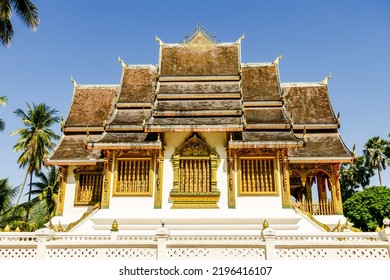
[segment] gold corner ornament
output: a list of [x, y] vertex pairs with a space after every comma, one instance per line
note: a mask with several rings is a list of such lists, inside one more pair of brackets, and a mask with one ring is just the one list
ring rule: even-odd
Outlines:
[[77, 86], [78, 88], [78, 85], [76, 81], [74, 79], [72, 75], [71, 77], [71, 81], [76, 89]]
[[10, 232], [11, 230], [9, 225], [6, 225], [6, 226], [3, 231], [6, 232]]
[[237, 42], [235, 43], [240, 45], [243, 39], [244, 41], [245, 37], [245, 34], [244, 34], [236, 41]]
[[278, 65], [280, 60], [284, 57], [281, 55], [280, 55], [273, 61], [273, 65], [274, 64]]
[[119, 55], [118, 56], [118, 62], [121, 64], [122, 68], [126, 67], [127, 66], [125, 62], [121, 59]]
[[263, 229], [269, 228], [269, 224], [267, 220], [265, 218], [262, 225], [263, 227]]
[[331, 79], [331, 73], [329, 73], [322, 82], [323, 84], [327, 85], [329, 80]]
[[159, 44], [159, 46], [163, 46], [164, 44], [164, 42], [156, 35], [155, 34], [155, 39]]

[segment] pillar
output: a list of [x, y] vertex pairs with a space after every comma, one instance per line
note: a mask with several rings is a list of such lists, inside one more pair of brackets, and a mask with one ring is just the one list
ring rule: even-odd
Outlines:
[[332, 164], [331, 167], [331, 176], [332, 194], [332, 200], [335, 214], [337, 214], [342, 215], [343, 213], [342, 203], [340, 187], [339, 176], [340, 176], [339, 172], [339, 168], [340, 164]]
[[64, 205], [65, 194], [67, 181], [67, 175], [68, 167], [61, 166], [59, 167], [60, 177], [60, 187], [58, 193], [56, 213], [57, 216], [61, 216], [63, 215]]
[[112, 177], [114, 165], [113, 164], [113, 154], [111, 151], [105, 150], [104, 171], [104, 178], [101, 201], [101, 208], [104, 209], [108, 209], [109, 207], [111, 188]]
[[283, 208], [291, 208], [291, 204], [290, 181], [290, 172], [288, 166], [287, 152], [286, 154], [285, 150], [282, 155], [282, 174], [283, 178], [282, 182], [282, 204]]

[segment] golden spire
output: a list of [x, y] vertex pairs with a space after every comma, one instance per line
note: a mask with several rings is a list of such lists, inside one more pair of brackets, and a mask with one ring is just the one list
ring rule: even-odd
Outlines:
[[278, 65], [279, 64], [279, 60], [283, 58], [282, 57], [284, 56], [280, 55], [273, 61], [273, 65], [274, 64]]
[[328, 81], [331, 77], [331, 73], [329, 73], [322, 82], [323, 84], [327, 85], [328, 83]]

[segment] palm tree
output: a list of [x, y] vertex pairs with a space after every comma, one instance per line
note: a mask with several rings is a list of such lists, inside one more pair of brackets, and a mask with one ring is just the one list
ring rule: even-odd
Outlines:
[[52, 218], [55, 214], [56, 205], [57, 199], [57, 195], [59, 190], [60, 184], [60, 175], [59, 170], [56, 166], [51, 166], [48, 170], [47, 175], [41, 171], [36, 173], [36, 177], [41, 181], [33, 183], [34, 188], [31, 192], [31, 195], [37, 195], [32, 201], [36, 204], [43, 202], [43, 208], [45, 209], [45, 213], [43, 213], [43, 222], [46, 222]]
[[26, 25], [34, 30], [36, 30], [39, 24], [39, 20], [38, 9], [32, 1], [28, 0], [2, 0], [0, 3], [0, 42], [5, 46], [10, 46], [14, 32], [11, 20], [13, 10], [21, 19]]
[[380, 186], [382, 186], [382, 182], [381, 173], [382, 170], [386, 169], [387, 165], [386, 149], [389, 145], [389, 142], [378, 136], [371, 138], [367, 141], [367, 142], [364, 147], [363, 153], [366, 158], [366, 163], [370, 168], [377, 169], [378, 171], [379, 180]]
[[19, 167], [27, 167], [26, 176], [17, 200], [16, 205], [18, 204], [22, 192], [27, 178], [28, 173], [30, 176], [30, 186], [28, 200], [29, 202], [31, 200], [33, 175], [41, 170], [42, 164], [47, 153], [54, 148], [53, 140], [59, 139], [59, 136], [49, 128], [54, 124], [59, 122], [60, 118], [57, 115], [58, 111], [56, 109], [52, 109], [44, 103], [39, 103], [41, 104], [31, 106], [27, 103], [28, 111], [26, 112], [18, 108], [14, 113], [23, 121], [25, 127], [14, 131], [9, 135], [21, 135], [14, 146], [16, 152], [21, 151], [22, 153], [18, 159]]
[[[5, 105], [7, 102], [7, 97], [5, 96], [0, 96], [0, 106], [5, 106]], [[3, 131], [5, 128], [5, 124], [3, 120], [1, 118], [0, 121], [0, 131]]]
[[8, 182], [8, 178], [4, 178], [6, 179], [0, 179], [0, 216], [8, 210], [12, 205], [12, 201], [15, 197], [17, 193], [17, 188], [11, 188], [10, 184]]

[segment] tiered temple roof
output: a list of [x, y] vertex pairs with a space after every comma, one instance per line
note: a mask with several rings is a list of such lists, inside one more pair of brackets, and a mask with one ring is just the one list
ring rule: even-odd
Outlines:
[[229, 134], [229, 148], [289, 148], [289, 158], [293, 161], [328, 161], [332, 159], [341, 162], [351, 161], [351, 153], [344, 144], [338, 132], [339, 122], [333, 111], [326, 83], [296, 83], [280, 84], [278, 59], [270, 63], [241, 63], [241, 38], [235, 43], [218, 43], [202, 29], [198, 29], [185, 42], [178, 44], [167, 44], [158, 39], [160, 43], [159, 65], [127, 65], [122, 62], [122, 77], [120, 85], [108, 86], [75, 86], [73, 98], [69, 114], [63, 128], [64, 135], [58, 147], [48, 160], [48, 164], [94, 163], [102, 159], [101, 151], [105, 149], [162, 149], [159, 133], [167, 132], [199, 132], [222, 131]]

